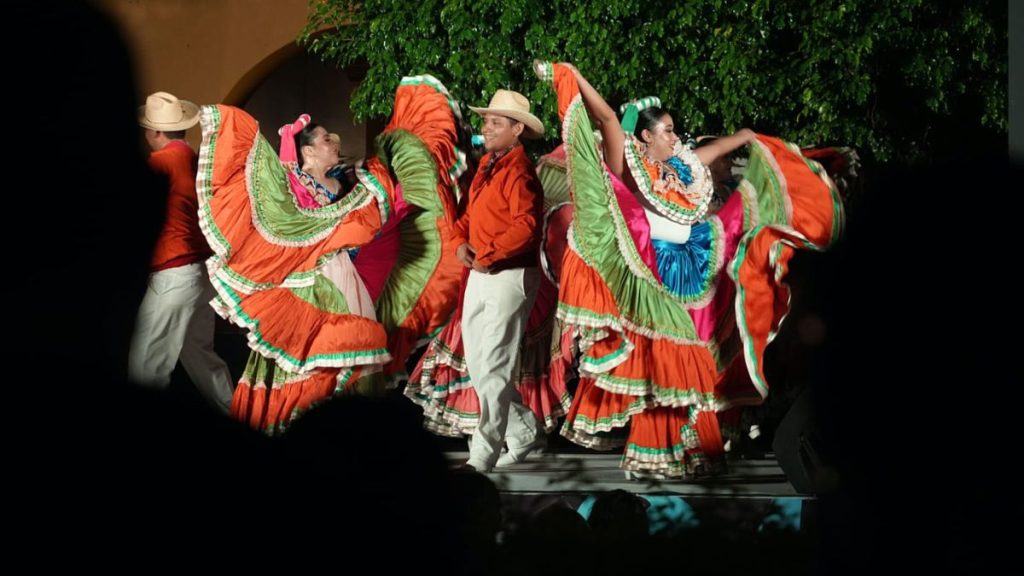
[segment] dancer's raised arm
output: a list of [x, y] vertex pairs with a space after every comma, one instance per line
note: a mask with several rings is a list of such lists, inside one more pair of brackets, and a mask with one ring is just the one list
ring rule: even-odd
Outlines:
[[572, 70], [577, 80], [584, 104], [591, 118], [601, 132], [604, 159], [613, 174], [621, 179], [626, 165], [624, 152], [625, 138], [623, 130], [616, 114], [603, 98], [582, 74], [572, 64], [564, 63], [562, 64]]

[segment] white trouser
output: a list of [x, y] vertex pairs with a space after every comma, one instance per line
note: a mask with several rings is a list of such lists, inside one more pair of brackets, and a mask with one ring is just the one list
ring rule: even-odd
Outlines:
[[142, 385], [163, 388], [169, 386], [173, 369], [179, 359], [197, 388], [209, 402], [225, 413], [229, 410], [234, 387], [227, 365], [214, 351], [214, 334], [215, 314], [209, 303], [214, 296], [214, 291], [200, 262], [150, 273], [147, 290], [138, 312], [129, 354], [129, 378]]
[[514, 383], [517, 375], [520, 345], [539, 284], [539, 270], [535, 268], [517, 268], [486, 275], [471, 270], [464, 295], [462, 323], [463, 343], [468, 372], [480, 403], [480, 420], [472, 438], [469, 463], [478, 469], [489, 469], [494, 466], [506, 437], [510, 446], [526, 446], [539, 436], [540, 427], [532, 411], [524, 405]]

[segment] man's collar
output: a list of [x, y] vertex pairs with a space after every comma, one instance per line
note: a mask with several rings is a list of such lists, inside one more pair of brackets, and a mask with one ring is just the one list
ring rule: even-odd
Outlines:
[[484, 169], [485, 176], [490, 176], [496, 165], [496, 163], [522, 144], [518, 140], [507, 148], [497, 152], [493, 152]]

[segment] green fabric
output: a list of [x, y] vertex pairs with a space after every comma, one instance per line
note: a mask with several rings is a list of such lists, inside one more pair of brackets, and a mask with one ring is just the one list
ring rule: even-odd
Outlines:
[[[576, 101], [566, 113], [566, 151], [570, 158], [570, 173], [573, 187], [574, 217], [572, 226], [577, 247], [585, 262], [596, 270], [613, 294], [621, 315], [633, 323], [661, 334], [691, 341], [699, 341], [694, 324], [686, 308], [665, 289], [640, 258], [617, 204], [611, 182], [603, 169], [590, 122], [581, 102]], [[624, 239], [621, 251], [617, 233]], [[632, 260], [634, 266], [630, 267], [626, 259]]]
[[570, 196], [569, 185], [565, 168], [557, 165], [552, 162], [546, 162], [542, 161], [538, 167], [537, 173], [544, 193], [543, 205], [546, 212], [552, 207], [570, 201]]
[[638, 117], [639, 111], [634, 102], [627, 105], [621, 123], [621, 127], [625, 133], [630, 134], [634, 132]]
[[393, 172], [402, 188], [402, 195], [407, 203], [440, 215], [442, 206], [438, 193], [438, 168], [426, 146], [413, 134], [404, 130], [394, 130], [376, 137], [377, 156]]
[[750, 146], [750, 157], [744, 173], [744, 180], [748, 181], [753, 189], [757, 191], [756, 199], [758, 220], [750, 224], [756, 224], [789, 226], [790, 222], [786, 214], [786, 199], [778, 174], [773, 166], [767, 159], [760, 146]]
[[263, 383], [269, 386], [274, 382], [276, 364], [255, 351], [250, 352], [242, 377], [242, 381], [247, 381], [254, 386], [259, 383]]
[[313, 286], [290, 289], [296, 296], [321, 310], [335, 314], [346, 314], [350, 312], [343, 294], [332, 281], [317, 273]]
[[437, 226], [437, 220], [443, 216], [443, 208], [438, 189], [438, 167], [426, 146], [412, 133], [402, 130], [395, 130], [377, 137], [378, 157], [391, 168], [401, 187], [403, 197], [407, 203], [418, 208], [405, 215], [398, 225], [401, 247], [398, 258], [376, 303], [378, 318], [389, 332], [402, 324], [414, 308], [440, 261], [443, 240]]
[[353, 382], [350, 375], [343, 381], [344, 374], [340, 376], [338, 386], [335, 392], [336, 395], [372, 397], [377, 398], [382, 398], [386, 396], [386, 383], [382, 372], [378, 371], [370, 374], [365, 374]]
[[339, 224], [341, 219], [353, 209], [366, 204], [372, 199], [364, 186], [358, 185], [342, 199], [325, 207], [309, 210], [299, 208], [289, 183], [286, 169], [262, 134], [257, 138], [249, 178], [249, 188], [257, 224], [279, 241], [304, 243], [314, 241], [316, 237], [324, 235]]
[[430, 278], [436, 269], [441, 257], [442, 240], [436, 222], [437, 216], [430, 212], [414, 210], [403, 218], [398, 225], [401, 239], [401, 250], [376, 305], [378, 318], [388, 332], [400, 326], [415, 306]]

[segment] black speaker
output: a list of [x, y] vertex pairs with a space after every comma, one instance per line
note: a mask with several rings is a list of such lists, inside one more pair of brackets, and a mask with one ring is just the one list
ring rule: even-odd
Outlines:
[[799, 395], [777, 427], [772, 444], [778, 462], [790, 483], [798, 493], [810, 495], [828, 493], [836, 488], [838, 479], [835, 469], [828, 465], [825, 449], [822, 443], [822, 437], [815, 423], [814, 404], [809, 392], [805, 391]]

